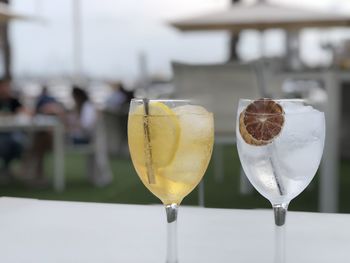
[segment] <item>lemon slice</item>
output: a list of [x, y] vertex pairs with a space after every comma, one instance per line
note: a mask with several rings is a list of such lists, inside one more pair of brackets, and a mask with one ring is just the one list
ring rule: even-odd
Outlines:
[[133, 152], [132, 153], [135, 162], [141, 165], [145, 165], [146, 161], [145, 146], [148, 142], [145, 134], [144, 127], [145, 118], [147, 118], [150, 146], [152, 157], [152, 165], [154, 169], [165, 167], [169, 165], [173, 160], [178, 148], [181, 130], [178, 118], [172, 110], [166, 105], [160, 102], [149, 102], [149, 115], [145, 116], [144, 107], [143, 105], [138, 106], [129, 116], [128, 128], [129, 132], [129, 145]]

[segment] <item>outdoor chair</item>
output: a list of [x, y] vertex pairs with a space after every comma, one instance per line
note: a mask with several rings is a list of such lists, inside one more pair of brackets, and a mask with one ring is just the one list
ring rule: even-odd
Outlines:
[[94, 185], [102, 187], [110, 183], [112, 179], [112, 173], [110, 164], [108, 156], [108, 140], [106, 130], [106, 124], [103, 112], [99, 111], [97, 121], [93, 135], [92, 141], [88, 144], [80, 145], [73, 145], [69, 143], [66, 147], [68, 151], [77, 153], [82, 154], [86, 156], [86, 172], [88, 179], [94, 183]]
[[113, 156], [124, 157], [129, 155], [128, 149], [127, 138], [127, 128], [128, 112], [118, 112], [111, 110], [105, 109], [101, 111], [103, 117], [105, 132], [106, 137], [108, 142], [107, 146], [107, 150], [108, 154]]
[[[257, 69], [255, 64], [247, 64], [231, 63], [223, 64], [195, 65], [179, 63], [173, 63], [175, 91], [174, 96], [178, 98], [187, 98], [197, 100], [214, 113], [215, 133], [214, 172], [215, 178], [219, 181], [223, 181], [224, 173], [223, 168], [223, 145], [234, 145], [236, 141], [235, 132], [236, 118], [239, 99], [244, 98], [252, 99], [262, 97], [263, 93], [259, 84]], [[240, 187], [241, 193], [247, 193], [251, 191], [251, 186], [241, 171], [241, 180]], [[200, 204], [204, 205], [203, 195], [200, 199]], [[200, 192], [203, 192], [200, 187]]]

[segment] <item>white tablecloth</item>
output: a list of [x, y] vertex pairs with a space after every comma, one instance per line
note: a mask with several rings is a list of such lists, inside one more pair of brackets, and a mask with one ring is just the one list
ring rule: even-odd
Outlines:
[[[10, 198], [0, 198], [0, 263], [20, 262], [31, 263], [63, 263], [67, 262], [76, 263], [100, 262], [99, 263], [157, 262], [164, 263], [165, 255], [166, 221], [163, 206], [154, 205], [149, 206], [46, 201]], [[179, 254], [179, 263], [192, 262], [233, 262], [242, 263], [249, 262], [260, 263], [265, 262], [272, 263], [274, 258], [274, 228], [272, 210], [239, 210], [180, 207], [178, 220]], [[323, 263], [333, 263], [350, 262], [350, 215], [288, 212], [286, 233], [287, 241], [286, 262], [291, 263]]]

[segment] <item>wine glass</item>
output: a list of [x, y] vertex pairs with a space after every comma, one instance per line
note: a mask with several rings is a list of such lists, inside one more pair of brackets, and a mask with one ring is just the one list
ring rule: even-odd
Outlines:
[[288, 206], [291, 200], [302, 192], [312, 180], [319, 166], [323, 151], [325, 136], [325, 118], [323, 113], [306, 104], [304, 100], [283, 100], [261, 99], [253, 100], [241, 99], [238, 108], [236, 129], [238, 154], [243, 168], [249, 180], [257, 190], [261, 194], [271, 202], [274, 212], [276, 231], [276, 262], [283, 262], [284, 253], [278, 250], [284, 249], [284, 228], [280, 228], [285, 222]]
[[167, 263], [177, 263], [177, 255], [176, 224], [178, 207], [185, 196], [193, 190], [201, 180], [206, 170], [211, 157], [214, 138], [214, 132], [213, 115], [204, 108], [193, 103], [189, 100], [162, 100], [132, 99], [130, 106], [128, 125], [128, 143], [133, 164], [142, 182], [152, 193], [160, 199], [165, 206], [168, 225], [167, 252]]
[[285, 217], [289, 202], [303, 191], [312, 180], [319, 166], [323, 151], [325, 135], [325, 120], [324, 113], [317, 110], [310, 106], [307, 106], [303, 100], [277, 100], [265, 99], [251, 100], [241, 99], [239, 103], [237, 121], [237, 146], [240, 159], [244, 170], [248, 178], [255, 188], [266, 198], [270, 201], [274, 209], [276, 225], [280, 226], [285, 223]]

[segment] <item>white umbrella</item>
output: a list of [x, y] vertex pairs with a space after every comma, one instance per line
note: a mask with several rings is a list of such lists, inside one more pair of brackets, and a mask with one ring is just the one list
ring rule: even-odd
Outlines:
[[16, 12], [12, 11], [7, 4], [1, 3], [0, 4], [0, 23], [4, 23], [9, 21], [12, 20], [33, 20], [38, 19], [32, 16], [26, 15]]
[[197, 16], [172, 22], [171, 25], [180, 30], [185, 31], [205, 31], [228, 30], [235, 32], [247, 29], [263, 30], [277, 28], [287, 30], [286, 47], [287, 64], [293, 68], [298, 68], [300, 64], [299, 56], [298, 31], [304, 28], [318, 28], [341, 27], [346, 27], [350, 25], [350, 15], [333, 12], [327, 12], [305, 8], [296, 7], [272, 4], [265, 1], [261, 1], [255, 4], [234, 4], [231, 8], [224, 10]]
[[344, 27], [350, 25], [350, 15], [333, 12], [325, 12], [301, 8], [282, 5], [277, 5], [264, 2], [249, 5], [245, 4], [237, 4], [226, 10], [195, 16], [191, 18], [171, 22], [171, 25], [178, 29], [183, 31], [216, 30], [223, 30], [240, 31], [246, 29], [253, 29], [262, 30], [274, 28], [280, 28], [290, 30], [296, 30], [308, 27]]

